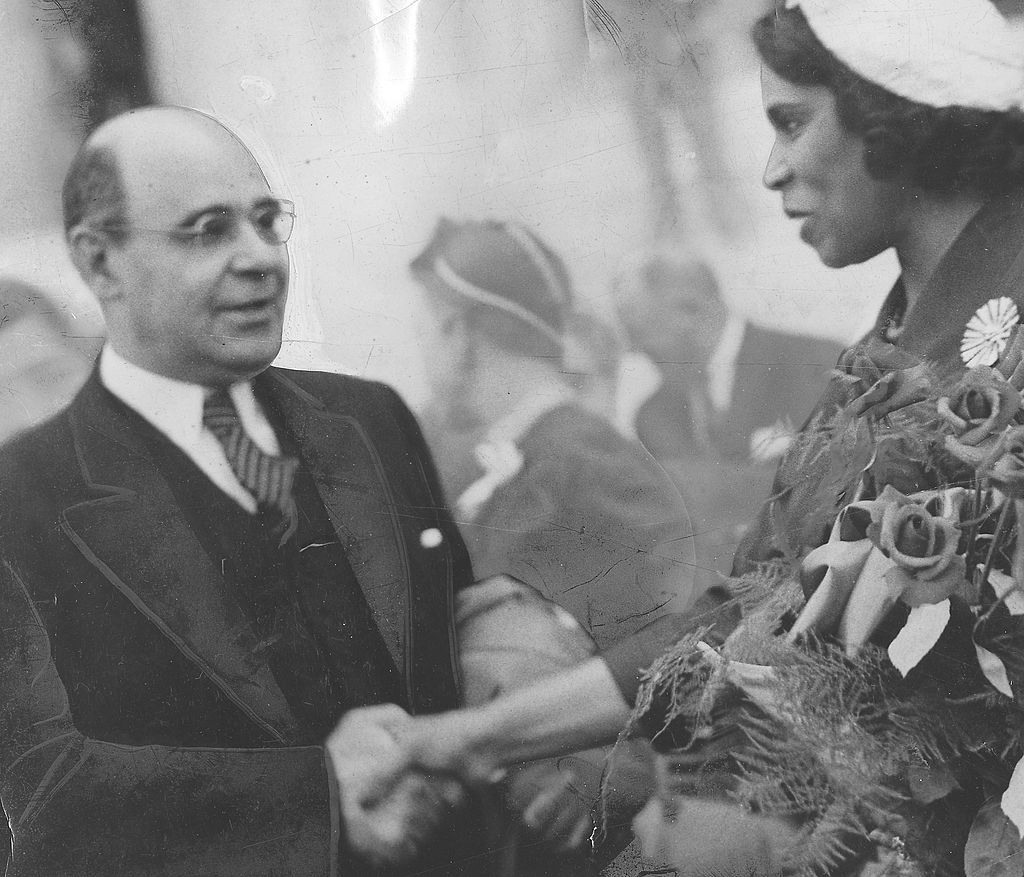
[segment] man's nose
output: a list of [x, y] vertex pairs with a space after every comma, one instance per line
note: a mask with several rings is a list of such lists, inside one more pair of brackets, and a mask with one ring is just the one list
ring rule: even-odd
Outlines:
[[285, 244], [271, 241], [258, 232], [254, 224], [247, 219], [242, 219], [239, 223], [235, 239], [231, 265], [234, 271], [243, 274], [263, 274], [280, 271], [287, 261], [287, 253]]
[[772, 148], [763, 175], [763, 185], [771, 190], [777, 190], [792, 178], [792, 171], [784, 149], [776, 139]]

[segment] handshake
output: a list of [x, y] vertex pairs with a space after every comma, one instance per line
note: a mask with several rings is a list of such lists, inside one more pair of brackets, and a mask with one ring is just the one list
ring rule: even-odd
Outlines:
[[[432, 839], [448, 828], [458, 813], [466, 808], [472, 796], [506, 778], [502, 754], [490, 739], [481, 710], [468, 709], [431, 716], [413, 717], [397, 706], [386, 704], [352, 710], [341, 720], [324, 745], [338, 785], [344, 830], [350, 849], [375, 867], [392, 867], [415, 862]], [[570, 770], [526, 770], [509, 788], [508, 802], [523, 824], [562, 851], [578, 847], [592, 830], [590, 814], [595, 788], [580, 794], [578, 777]]]

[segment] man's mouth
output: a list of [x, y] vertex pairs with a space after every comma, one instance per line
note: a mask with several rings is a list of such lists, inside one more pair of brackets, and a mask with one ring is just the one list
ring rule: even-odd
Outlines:
[[242, 303], [231, 309], [242, 311], [260, 311], [268, 308], [276, 304], [276, 298], [268, 298]]
[[266, 318], [276, 311], [280, 300], [279, 296], [272, 296], [226, 305], [221, 308], [222, 312], [244, 318]]

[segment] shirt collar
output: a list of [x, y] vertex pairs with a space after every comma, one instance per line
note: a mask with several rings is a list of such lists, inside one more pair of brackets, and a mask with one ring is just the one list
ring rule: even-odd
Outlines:
[[[205, 399], [212, 390], [200, 384], [182, 381], [149, 371], [127, 360], [108, 343], [102, 350], [99, 365], [100, 379], [106, 388], [172, 440], [183, 446], [194, 446], [203, 430], [203, 410]], [[256, 404], [250, 381], [242, 381], [229, 386], [229, 392], [238, 410], [252, 409]]]
[[719, 412], [727, 410], [731, 404], [735, 382], [737, 361], [745, 334], [746, 322], [744, 318], [730, 312], [727, 321], [716, 346], [708, 361], [708, 395], [714, 409]]

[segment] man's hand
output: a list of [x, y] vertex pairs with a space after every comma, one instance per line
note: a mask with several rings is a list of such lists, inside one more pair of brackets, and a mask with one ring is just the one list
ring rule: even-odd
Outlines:
[[464, 795], [459, 784], [452, 779], [432, 778], [413, 770], [411, 761], [399, 738], [401, 729], [413, 720], [397, 706], [388, 704], [352, 710], [345, 716], [328, 738], [325, 745], [338, 782], [344, 825], [350, 848], [375, 866], [399, 865], [413, 860], [428, 840], [443, 826], [453, 809], [461, 805]]
[[396, 732], [410, 762], [425, 772], [457, 777], [470, 787], [483, 787], [499, 781], [505, 777], [501, 754], [488, 741], [487, 724], [480, 709], [467, 708], [461, 710], [438, 714], [411, 718]]

